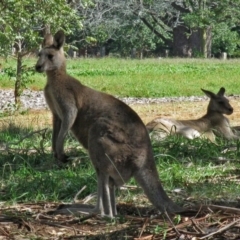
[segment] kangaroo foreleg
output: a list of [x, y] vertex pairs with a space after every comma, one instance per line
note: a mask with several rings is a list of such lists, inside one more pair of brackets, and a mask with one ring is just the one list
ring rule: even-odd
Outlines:
[[71, 111], [66, 112], [62, 121], [61, 122], [61, 126], [58, 134], [57, 137], [55, 148], [55, 157], [61, 162], [65, 162], [67, 161], [67, 157], [64, 152], [64, 140], [68, 132], [72, 127], [75, 121], [77, 114], [77, 109], [71, 109]]
[[59, 115], [53, 114], [53, 125], [52, 140], [52, 150], [55, 158], [57, 158], [56, 145], [59, 133], [61, 126], [61, 119], [57, 116]]
[[217, 130], [216, 134], [220, 135], [220, 136], [224, 137], [229, 140], [236, 140], [240, 139], [240, 137], [234, 133], [230, 126], [228, 122], [226, 122], [224, 126], [217, 128]]

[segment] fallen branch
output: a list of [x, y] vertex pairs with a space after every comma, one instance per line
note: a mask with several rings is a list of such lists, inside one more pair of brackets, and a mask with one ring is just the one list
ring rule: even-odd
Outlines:
[[0, 235], [2, 235], [6, 237], [10, 237], [10, 235], [4, 228], [0, 227]]
[[149, 218], [146, 218], [143, 225], [140, 233], [138, 239], [141, 239], [143, 233], [146, 227], [149, 220]]
[[231, 227], [235, 225], [239, 222], [240, 222], [240, 219], [237, 220], [227, 225], [222, 228], [221, 228], [218, 230], [202, 237], [198, 239], [201, 239], [199, 240], [205, 239], [212, 236], [223, 232], [227, 230]]
[[231, 213], [240, 214], [240, 209], [236, 208], [229, 207], [216, 205], [208, 205], [205, 207], [212, 208], [226, 211]]
[[193, 225], [197, 230], [199, 233], [204, 234], [206, 233], [196, 224], [196, 223], [192, 218], [191, 220]]

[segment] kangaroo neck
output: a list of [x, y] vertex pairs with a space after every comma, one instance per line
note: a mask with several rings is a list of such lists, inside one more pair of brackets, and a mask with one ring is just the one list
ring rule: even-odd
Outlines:
[[221, 118], [223, 114], [217, 111], [215, 111], [208, 109], [207, 112], [203, 117], [204, 118], [213, 118], [211, 117], [217, 118]]
[[60, 69], [56, 69], [48, 71], [46, 71], [48, 81], [54, 81], [55, 79], [59, 81], [61, 79], [66, 79], [63, 77], [67, 75], [66, 71], [66, 67], [64, 66], [63, 65]]

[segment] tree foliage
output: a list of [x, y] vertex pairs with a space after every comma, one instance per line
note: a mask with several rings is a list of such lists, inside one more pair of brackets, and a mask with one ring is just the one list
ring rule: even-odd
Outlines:
[[95, 39], [95, 44], [102, 45], [110, 39], [114, 41], [113, 47], [115, 50], [120, 51], [124, 56], [126, 52], [130, 53], [130, 49], [135, 48], [140, 51], [145, 50], [152, 50], [159, 44], [161, 44], [165, 41], [171, 39], [171, 28], [166, 23], [172, 18], [172, 14], [168, 11], [171, 7], [170, 2], [165, 2], [154, 0], [128, 0], [130, 1], [122, 0], [92, 0], [86, 7], [82, 2], [74, 4], [83, 22], [83, 29], [75, 34], [72, 38], [73, 42], [78, 42], [79, 48], [88, 45], [87, 39], [90, 37]]
[[226, 23], [223, 22], [216, 25], [213, 32], [213, 45], [212, 52], [216, 54], [222, 53], [223, 52], [227, 52], [230, 56], [233, 55], [236, 50], [239, 45], [240, 47], [240, 40], [239, 35], [237, 31], [232, 31]]
[[15, 55], [17, 60], [15, 91], [15, 100], [16, 104], [20, 103], [20, 98], [22, 83], [22, 71], [24, 70], [23, 59], [24, 56], [31, 52], [35, 52], [41, 42], [42, 32], [46, 26], [50, 26], [53, 32], [60, 28], [69, 33], [73, 25], [81, 27], [81, 22], [75, 10], [64, 0], [56, 0], [52, 1], [48, 0], [2, 0], [0, 3], [0, 13], [1, 11], [0, 20], [0, 55], [7, 57], [12, 54], [12, 48], [14, 47], [16, 51]]
[[[173, 46], [173, 29], [179, 26], [185, 26], [189, 28], [189, 32], [200, 30], [199, 32], [202, 37], [200, 49], [206, 52], [206, 39], [204, 39], [206, 34], [206, 29], [212, 29], [214, 39], [223, 22], [231, 29], [239, 24], [239, 8], [240, 0], [217, 0], [213, 1], [209, 0], [175, 0], [169, 1], [147, 0], [92, 0], [87, 6], [84, 1], [75, 1], [75, 6], [79, 15], [83, 20], [83, 28], [81, 31], [77, 30], [72, 38], [81, 47], [92, 45], [102, 46], [110, 39], [114, 40], [114, 49], [123, 54], [130, 51], [133, 46], [139, 50], [144, 49], [150, 50], [163, 45], [168, 46]], [[233, 46], [222, 46], [226, 49], [233, 49]], [[231, 38], [235, 35], [232, 32]], [[217, 41], [213, 40], [214, 45]], [[225, 44], [223, 40], [221, 44]], [[94, 40], [89, 42], [89, 39]], [[224, 29], [219, 32], [222, 33]], [[118, 45], [120, 49], [116, 48]], [[235, 48], [238, 46], [235, 44]]]
[[201, 28], [203, 29], [209, 27], [212, 29], [213, 35], [212, 53], [216, 53], [222, 52], [224, 51], [231, 55], [235, 51], [238, 46], [239, 42], [239, 36], [237, 32], [232, 30], [239, 26], [240, 20], [240, 0], [217, 0], [213, 1], [209, 0], [188, 0], [184, 1], [178, 1], [178, 5], [175, 1], [174, 5], [178, 7], [181, 12], [184, 23], [191, 28]]

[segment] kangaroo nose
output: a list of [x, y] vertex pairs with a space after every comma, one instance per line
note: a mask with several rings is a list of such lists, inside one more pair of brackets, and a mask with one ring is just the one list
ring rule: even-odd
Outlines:
[[42, 72], [42, 66], [40, 65], [36, 65], [35, 68], [37, 72]]

